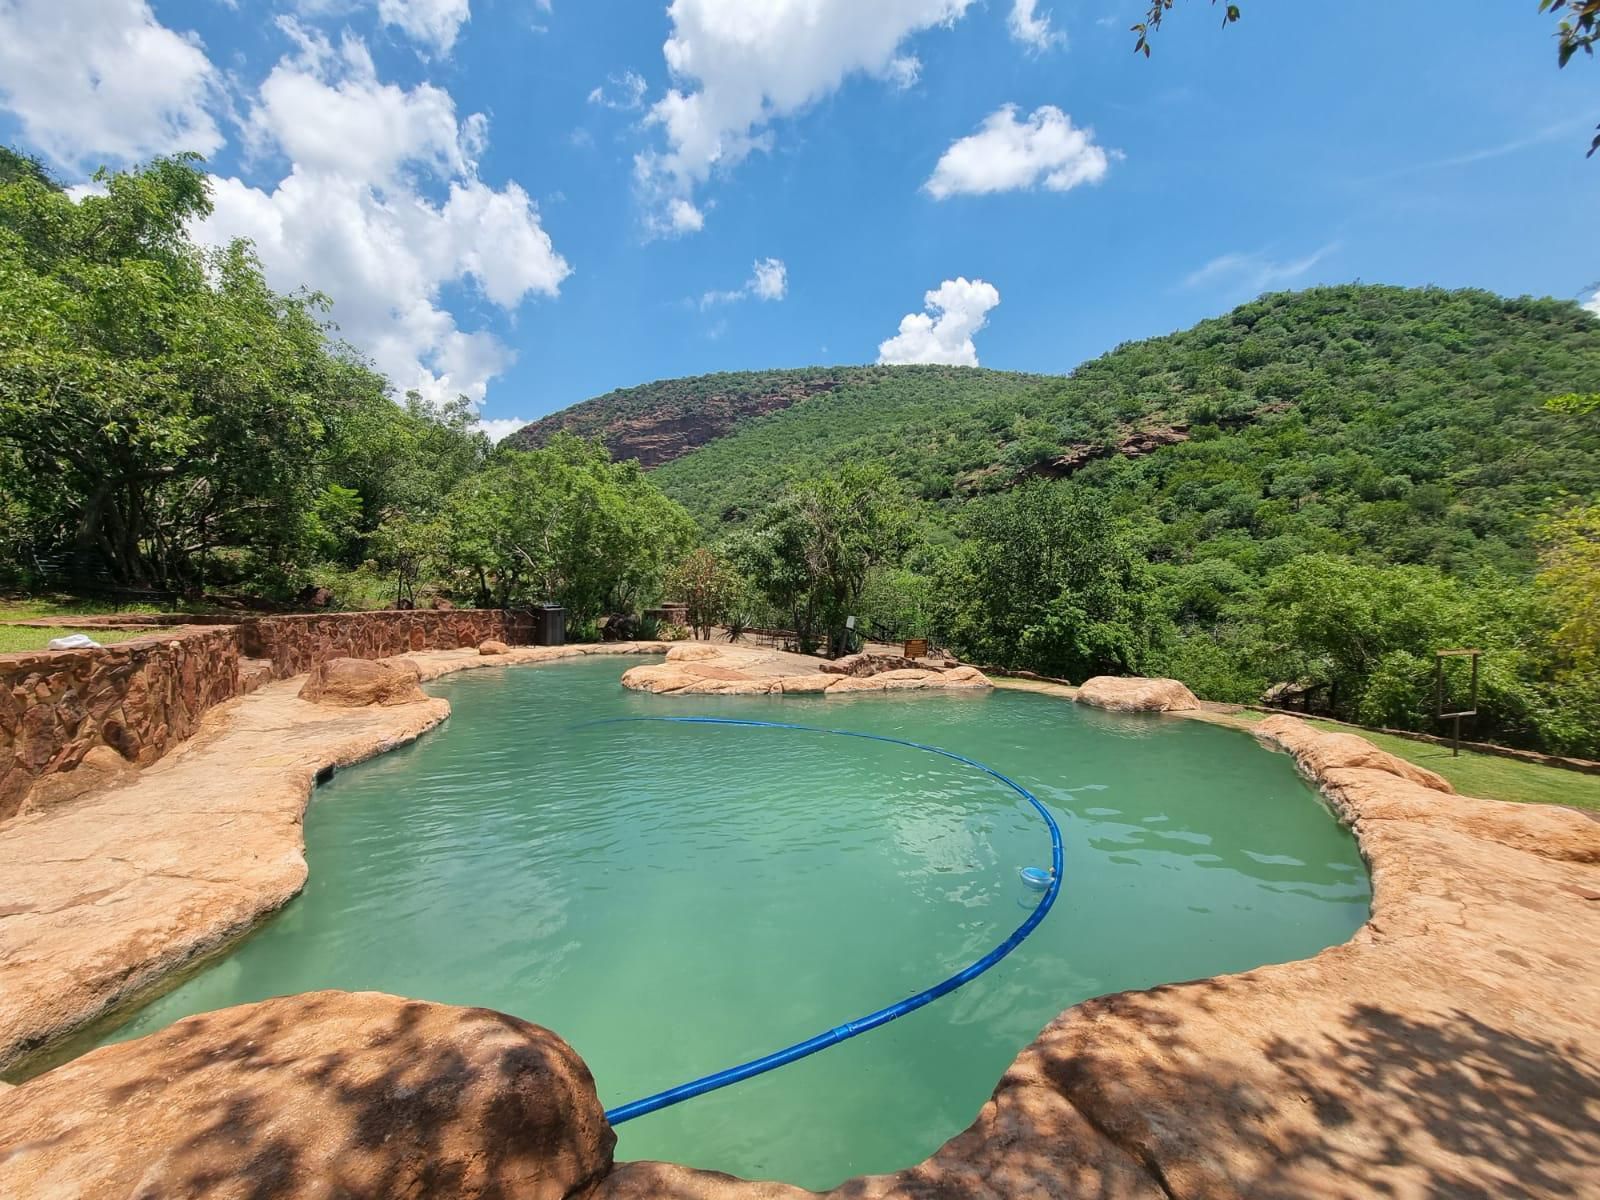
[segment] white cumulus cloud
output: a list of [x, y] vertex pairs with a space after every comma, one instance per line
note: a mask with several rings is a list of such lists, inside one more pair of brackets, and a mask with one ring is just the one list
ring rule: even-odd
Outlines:
[[97, 166], [188, 150], [210, 155], [224, 144], [224, 138], [207, 107], [219, 95], [219, 77], [196, 35], [176, 32], [159, 23], [145, 0], [0, 0], [0, 106], [18, 117], [25, 139], [63, 167]]
[[1099, 183], [1108, 172], [1111, 159], [1121, 155], [1095, 144], [1093, 129], [1074, 127], [1070, 117], [1055, 106], [1041, 106], [1024, 120], [1019, 120], [1017, 106], [1008, 103], [985, 119], [978, 132], [955, 141], [944, 153], [924, 187], [929, 194], [940, 200], [959, 194], [985, 194], [1038, 187], [1065, 192], [1081, 185]]
[[330, 295], [340, 334], [371, 357], [398, 390], [415, 388], [436, 402], [461, 393], [481, 403], [490, 380], [513, 362], [512, 350], [490, 332], [462, 330], [439, 302], [443, 286], [467, 280], [501, 310], [512, 311], [530, 295], [554, 296], [570, 269], [541, 225], [536, 205], [516, 182], [494, 189], [477, 176], [476, 159], [487, 141], [486, 120], [477, 114], [459, 121], [449, 94], [426, 83], [407, 90], [379, 80], [363, 42], [347, 34], [337, 48], [324, 38], [286, 22], [298, 50], [276, 64], [244, 122], [253, 146], [288, 157], [290, 172], [272, 187], [255, 187], [235, 178], [213, 179], [215, 211], [196, 231], [205, 240], [222, 243], [239, 236], [253, 240], [272, 285], [284, 291], [306, 285]]
[[765, 301], [779, 301], [785, 298], [788, 286], [786, 265], [781, 259], [770, 257], [753, 263], [751, 276], [742, 287], [734, 290], [706, 292], [701, 298], [699, 306], [703, 309], [719, 304], [732, 303], [749, 298]]
[[787, 271], [785, 263], [779, 259], [769, 257], [754, 264], [752, 277], [748, 285], [751, 294], [762, 301], [775, 301], [783, 299], [787, 292]]
[[448, 54], [456, 41], [460, 28], [470, 17], [469, 0], [378, 0], [378, 14], [381, 21], [399, 28], [415, 41], [442, 54]]
[[879, 344], [878, 364], [936, 364], [977, 367], [979, 362], [973, 338], [987, 323], [987, 314], [1000, 303], [1000, 294], [994, 286], [984, 281], [958, 277], [925, 294], [925, 312], [907, 314], [902, 320], [897, 335]]
[[1600, 289], [1598, 287], [1583, 306], [1588, 311], [1600, 317]]
[[[772, 121], [795, 113], [838, 88], [852, 74], [870, 74], [904, 87], [915, 80], [921, 65], [901, 47], [911, 34], [960, 19], [974, 0], [734, 0], [673, 0], [668, 11], [672, 29], [663, 51], [675, 85], [648, 110], [647, 123], [660, 129], [666, 146], [641, 152], [635, 159], [635, 176], [648, 211], [647, 226], [655, 234], [679, 234], [700, 229], [704, 213], [694, 202], [694, 191], [716, 171], [730, 169], [754, 150], [770, 145]], [[700, 218], [685, 221], [686, 210]]]
[[1067, 43], [1065, 34], [1053, 28], [1050, 13], [1037, 11], [1037, 0], [1014, 0], [1008, 19], [1008, 27], [1014, 39], [1022, 43], [1036, 54]]
[[498, 443], [511, 434], [516, 432], [530, 423], [526, 418], [495, 418], [480, 420], [477, 424], [477, 429], [486, 434], [492, 442]]

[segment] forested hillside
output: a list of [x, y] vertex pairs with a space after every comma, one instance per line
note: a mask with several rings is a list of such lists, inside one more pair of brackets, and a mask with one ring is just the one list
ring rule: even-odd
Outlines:
[[869, 466], [906, 494], [914, 529], [868, 577], [856, 607], [887, 627], [927, 631], [982, 661], [1076, 676], [1099, 670], [1171, 672], [1214, 699], [1252, 700], [1283, 684], [1321, 709], [1373, 722], [1427, 726], [1433, 649], [1459, 643], [1487, 647], [1484, 732], [1524, 743], [1595, 751], [1600, 704], [1582, 613], [1594, 604], [1592, 579], [1560, 591], [1552, 563], [1567, 562], [1569, 582], [1594, 555], [1600, 435], [1591, 405], [1548, 406], [1551, 397], [1600, 390], [1600, 322], [1571, 302], [1500, 298], [1487, 293], [1351, 286], [1268, 296], [1185, 332], [1124, 346], [1060, 379], [903, 367], [755, 420], [652, 474], [738, 560], [743, 543], [772, 536], [762, 521], [808, 480]]
[[725, 373], [661, 381], [616, 391], [579, 404], [532, 423], [505, 439], [508, 448], [540, 448], [559, 432], [600, 439], [616, 459], [636, 458], [647, 468], [676, 460], [766, 414], [782, 411], [818, 396], [831, 395], [838, 410], [864, 409], [877, 403], [884, 390], [902, 402], [906, 397], [908, 372], [923, 376], [917, 388], [934, 390], [944, 404], [957, 397], [972, 406], [988, 398], [1017, 394], [1040, 382], [1042, 377], [944, 367], [821, 367], [790, 370]]
[[1341, 546], [1369, 545], [1401, 561], [1453, 561], [1482, 554], [1531, 561], [1525, 520], [1541, 501], [1560, 492], [1592, 490], [1600, 479], [1600, 437], [1543, 409], [1543, 399], [1600, 384], [1600, 323], [1570, 302], [1502, 299], [1487, 293], [1352, 286], [1269, 296], [1181, 333], [1125, 345], [1061, 378], [936, 368], [880, 368], [874, 380], [741, 425], [736, 432], [654, 473], [657, 482], [710, 528], [758, 509], [791, 478], [852, 461], [882, 461], [922, 499], [945, 501], [1008, 488], [1024, 478], [1080, 476], [1100, 484], [1115, 479], [1131, 504], [1181, 526], [1172, 536], [1185, 543], [1231, 530], [1275, 537], [1284, 523], [1339, 531]]

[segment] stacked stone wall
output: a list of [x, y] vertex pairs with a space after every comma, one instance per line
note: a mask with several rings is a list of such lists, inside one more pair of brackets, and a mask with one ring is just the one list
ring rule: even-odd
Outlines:
[[336, 657], [379, 659], [412, 652], [469, 648], [491, 639], [515, 645], [528, 643], [532, 630], [532, 617], [507, 610], [402, 610], [265, 617], [247, 620], [240, 625], [242, 652], [248, 657], [271, 661], [274, 677], [281, 679], [307, 672], [318, 663]]
[[241, 660], [265, 660], [272, 678], [282, 679], [310, 671], [317, 663], [336, 657], [378, 659], [413, 652], [474, 647], [491, 638], [514, 646], [531, 640], [532, 617], [504, 610], [419, 610], [281, 616], [246, 619], [236, 625], [191, 627], [101, 648], [0, 655], [0, 823], [22, 812], [35, 782], [44, 776], [73, 769], [96, 746], [108, 746], [140, 767], [155, 761], [196, 731], [208, 709], [250, 689], [269, 673], [266, 666]]
[[109, 746], [131, 762], [145, 766], [194, 733], [207, 709], [240, 693], [239, 632], [236, 627], [198, 628], [92, 649], [0, 655], [0, 822], [17, 814], [37, 778], [73, 768], [96, 746]]

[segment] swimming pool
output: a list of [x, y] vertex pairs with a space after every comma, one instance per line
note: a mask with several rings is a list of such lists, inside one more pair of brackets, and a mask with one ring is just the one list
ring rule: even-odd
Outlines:
[[816, 1187], [917, 1162], [970, 1122], [1010, 1060], [1062, 1007], [1094, 995], [1302, 957], [1347, 938], [1366, 918], [1371, 891], [1355, 845], [1283, 758], [1235, 732], [1188, 721], [1116, 716], [1021, 692], [842, 698], [663, 698], [621, 690], [616, 660], [579, 660], [533, 668], [467, 673], [434, 686], [455, 705], [452, 721], [420, 742], [338, 775], [314, 795], [305, 824], [311, 877], [303, 895], [237, 949], [137, 1013], [107, 1040], [142, 1035], [191, 1013], [318, 987], [367, 989], [506, 1010], [560, 1032], [589, 1063], [608, 1108], [766, 1052], [919, 990], [982, 955], [1019, 924], [1038, 898], [1018, 880], [1019, 867], [1049, 863], [1049, 837], [1036, 812], [1000, 783], [959, 763], [886, 743], [739, 727], [589, 722], [616, 717], [700, 715], [807, 723], [913, 740], [967, 755], [1013, 777], [1054, 811], [1067, 841], [1063, 893], [1048, 919], [1009, 959], [964, 989], [895, 1023], [773, 1073], [621, 1126], [618, 1158], [654, 1157]]

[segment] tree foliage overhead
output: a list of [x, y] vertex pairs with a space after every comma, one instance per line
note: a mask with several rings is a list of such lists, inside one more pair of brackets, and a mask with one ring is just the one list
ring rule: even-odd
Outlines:
[[186, 238], [186, 224], [210, 211], [204, 180], [187, 157], [158, 160], [143, 171], [102, 177], [107, 194], [75, 201], [29, 176], [0, 189], [0, 435], [15, 446], [30, 468], [18, 482], [40, 519], [57, 521], [56, 538], [82, 558], [95, 558], [116, 581], [137, 585], [184, 583], [195, 577], [205, 551], [223, 545], [254, 545], [269, 561], [290, 554], [305, 531], [301, 517], [315, 497], [318, 450], [340, 407], [382, 395], [381, 379], [325, 343], [314, 297], [281, 297], [267, 288], [247, 244], [203, 254]]
[[[1555, 34], [1557, 45], [1557, 67], [1564, 68], [1579, 51], [1592, 58], [1596, 42], [1600, 40], [1600, 0], [1538, 0], [1538, 13], [1555, 14], [1559, 17]], [[1151, 36], [1159, 30], [1164, 20], [1176, 4], [1176, 0], [1147, 0], [1149, 7], [1145, 20], [1132, 25], [1131, 30], [1136, 36], [1135, 52], [1151, 57]], [[1221, 4], [1224, 25], [1237, 22], [1242, 14], [1241, 5], [1225, 1]], [[1588, 152], [1591, 157], [1600, 149], [1600, 132], [1596, 133]], [[1211, 0], [1214, 7], [1219, 5], [1219, 0]]]

